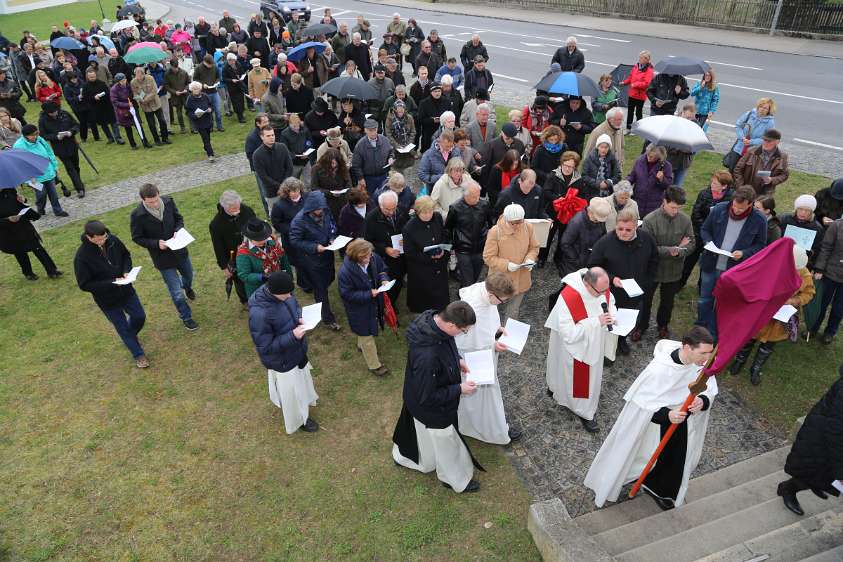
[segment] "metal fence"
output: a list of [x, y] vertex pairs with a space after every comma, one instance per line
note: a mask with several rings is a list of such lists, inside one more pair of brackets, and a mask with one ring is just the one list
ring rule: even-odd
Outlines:
[[[773, 27], [779, 0], [559, 0], [486, 0], [491, 3], [530, 8], [541, 8], [571, 13], [595, 16], [606, 16], [695, 25], [730, 28], [761, 32], [769, 32]], [[779, 31], [802, 34], [843, 35], [843, 0], [783, 0], [775, 29]]]

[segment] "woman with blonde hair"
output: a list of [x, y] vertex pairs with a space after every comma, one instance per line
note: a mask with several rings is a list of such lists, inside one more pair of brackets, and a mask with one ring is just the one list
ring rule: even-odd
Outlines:
[[422, 196], [416, 200], [414, 207], [415, 213], [402, 230], [404, 252], [406, 260], [407, 278], [407, 306], [412, 312], [419, 313], [429, 309], [442, 310], [447, 306], [450, 300], [448, 285], [448, 253], [438, 246], [450, 242], [441, 214], [435, 213], [435, 203], [430, 196]]
[[716, 82], [716, 76], [713, 68], [705, 72], [701, 81], [694, 85], [689, 94], [694, 97], [696, 109], [696, 121], [706, 132], [708, 129], [709, 121], [717, 110], [719, 105], [720, 93], [719, 86]]
[[642, 120], [643, 114], [643, 107], [647, 99], [647, 90], [654, 75], [654, 69], [651, 63], [651, 55], [649, 51], [645, 50], [639, 53], [638, 62], [631, 70], [630, 74], [620, 85], [629, 85], [628, 96], [628, 104], [626, 126], [627, 134], [629, 134], [634, 119]]
[[62, 89], [58, 84], [52, 81], [48, 75], [44, 70], [38, 69], [35, 73], [35, 94], [39, 103], [44, 103], [50, 100], [61, 107]]
[[532, 155], [533, 139], [528, 129], [522, 126], [523, 115], [521, 110], [515, 109], [509, 111], [507, 115], [509, 120], [516, 127], [516, 134], [514, 138], [521, 140], [525, 147], [524, 154], [527, 156]]
[[750, 148], [761, 144], [763, 135], [769, 130], [775, 128], [775, 121], [776, 105], [774, 99], [765, 97], [758, 100], [755, 107], [743, 113], [736, 121], [736, 140], [730, 152], [724, 157], [723, 164], [733, 171], [735, 166], [742, 155]]
[[22, 126], [19, 120], [13, 117], [7, 108], [0, 106], [0, 149], [11, 148], [14, 143], [21, 137], [21, 132]]
[[452, 203], [460, 200], [463, 196], [472, 177], [466, 171], [466, 167], [464, 161], [460, 158], [452, 158], [446, 165], [445, 172], [434, 185], [432, 190], [430, 196], [435, 202], [435, 211], [441, 215], [443, 219], [447, 218], [448, 212]]

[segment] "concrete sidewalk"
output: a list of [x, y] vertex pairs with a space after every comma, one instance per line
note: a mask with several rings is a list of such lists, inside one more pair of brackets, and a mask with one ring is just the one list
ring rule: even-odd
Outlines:
[[[620, 19], [569, 14], [532, 8], [528, 10], [516, 4], [506, 7], [456, 2], [434, 3], [415, 0], [391, 0], [384, 2], [369, 0], [359, 0], [365, 3], [381, 6], [385, 13], [392, 11], [388, 8], [399, 7], [414, 10], [495, 18], [505, 20], [516, 18], [522, 21], [570, 27], [586, 30], [595, 30], [676, 40], [789, 54], [843, 59], [843, 41], [816, 40], [701, 27], [627, 19]], [[401, 14], [406, 20], [408, 14]]]

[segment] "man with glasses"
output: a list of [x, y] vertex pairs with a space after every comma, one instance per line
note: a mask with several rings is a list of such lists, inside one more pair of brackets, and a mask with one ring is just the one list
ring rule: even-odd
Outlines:
[[614, 360], [617, 339], [609, 330], [614, 321], [616, 311], [614, 299], [610, 292], [610, 282], [608, 273], [599, 266], [572, 272], [562, 279], [563, 288], [544, 326], [551, 329], [547, 359], [547, 394], [577, 415], [585, 430], [591, 433], [599, 432], [599, 426], [594, 420], [601, 389], [604, 357]]
[[462, 379], [469, 369], [460, 357], [454, 337], [468, 334], [476, 322], [476, 315], [469, 303], [459, 301], [450, 303], [443, 311], [428, 310], [419, 315], [406, 330], [408, 352], [403, 393], [404, 404], [393, 435], [392, 456], [395, 464], [425, 473], [436, 471], [438, 478], [444, 486], [458, 493], [479, 491], [480, 484], [472, 478], [474, 465], [481, 469], [474, 459], [458, 430], [458, 410], [461, 397], [473, 395], [477, 388], [475, 382]]
[[[497, 306], [506, 302], [514, 295], [514, 287], [511, 279], [501, 272], [493, 272], [487, 276], [486, 280], [461, 289], [459, 293], [461, 299], [472, 307], [477, 319], [475, 326], [468, 334], [456, 336], [457, 347], [461, 355], [471, 352], [491, 349], [494, 353], [496, 371], [498, 354], [508, 349], [496, 340], [504, 333]], [[502, 445], [521, 439], [522, 431], [508, 424], [505, 415], [500, 387], [495, 373], [495, 384], [491, 384], [479, 386], [474, 394], [462, 398], [458, 407], [460, 433], [488, 443]]]

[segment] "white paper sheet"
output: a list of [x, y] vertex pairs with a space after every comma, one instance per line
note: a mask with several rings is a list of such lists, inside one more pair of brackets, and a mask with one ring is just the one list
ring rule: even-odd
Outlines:
[[403, 234], [397, 234], [391, 236], [392, 249], [398, 249], [402, 255], [404, 253], [403, 244]]
[[416, 145], [413, 143], [411, 143], [401, 148], [398, 148], [397, 151], [398, 152], [402, 154], [406, 154], [410, 152], [414, 149]]
[[125, 278], [116, 280], [112, 283], [118, 285], [127, 285], [132, 283], [136, 280], [139, 273], [141, 269], [141, 266], [136, 266], [131, 269], [127, 274]]
[[464, 358], [469, 370], [466, 377], [466, 381], [472, 381], [479, 385], [487, 385], [494, 384], [494, 355], [491, 349], [472, 352], [465, 354]]
[[705, 245], [704, 249], [713, 253], [722, 255], [732, 257], [732, 252], [720, 249], [715, 245], [713, 241], [711, 241]]
[[516, 320], [512, 318], [508, 318], [505, 327], [505, 334], [498, 339], [498, 342], [507, 347], [508, 350], [518, 355], [521, 354], [526, 343], [531, 326], [530, 325]]
[[843, 484], [840, 480], [836, 480], [832, 482], [832, 486], [838, 490], [838, 491], [843, 492]]
[[812, 230], [791, 225], [787, 225], [783, 234], [783, 236], [791, 238], [795, 241], [796, 245], [807, 251], [811, 251], [817, 232]]
[[426, 252], [438, 249], [440, 249], [443, 251], [449, 251], [453, 248], [451, 244], [437, 244], [435, 245], [427, 246], [423, 248], [423, 251]]
[[28, 212], [31, 208], [27, 206], [23, 208], [18, 212], [17, 216], [22, 216]]
[[307, 330], [313, 330], [321, 321], [321, 311], [322, 305], [321, 301], [316, 303], [302, 308], [302, 316], [303, 324]]
[[243, 74], [239, 77], [240, 82], [241, 81], [243, 81], [247, 76], [248, 72], [247, 72]]
[[43, 189], [43, 184], [35, 180], [29, 180], [31, 181], [27, 182], [34, 190], [38, 191], [42, 191]]
[[178, 250], [183, 248], [192, 243], [195, 239], [185, 228], [181, 228], [175, 233], [173, 237], [164, 243], [172, 250]]
[[378, 293], [381, 293], [389, 291], [395, 284], [397, 280], [390, 280], [389, 282], [384, 285], [381, 285], [377, 290]]
[[336, 196], [340, 196], [344, 194], [349, 191], [350, 188], [344, 188], [346, 189], [338, 190], [331, 190], [330, 192], [331, 194]]
[[793, 306], [788, 304], [785, 304], [777, 311], [772, 318], [781, 322], [787, 323], [790, 319], [798, 310]]
[[353, 239], [347, 236], [341, 235], [335, 239], [333, 243], [326, 247], [327, 250], [336, 251], [342, 249]]
[[311, 148], [309, 148], [301, 154], [302, 157], [306, 157], [313, 153], [315, 149]]
[[203, 114], [204, 116], [205, 111], [200, 108], [198, 108], [194, 111], [194, 115], [197, 117], [201, 117]]
[[630, 298], [634, 298], [640, 296], [645, 293], [634, 279], [630, 278], [631, 279], [622, 279], [621, 281], [623, 288], [627, 293]]
[[613, 327], [612, 332], [619, 336], [627, 336], [635, 327], [639, 311], [635, 309], [629, 309], [619, 308], [614, 317], [616, 323]]

